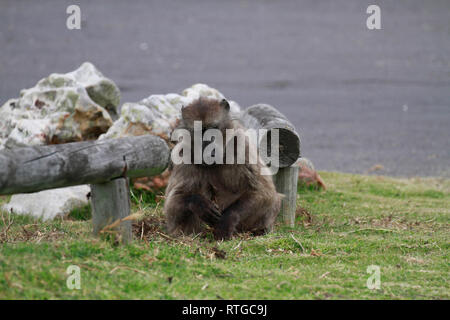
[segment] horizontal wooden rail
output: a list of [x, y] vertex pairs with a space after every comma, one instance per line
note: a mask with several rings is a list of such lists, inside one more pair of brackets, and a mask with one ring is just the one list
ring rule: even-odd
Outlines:
[[80, 142], [57, 145], [26, 147], [0, 151], [0, 194], [29, 193], [49, 189], [86, 184], [93, 184], [104, 183], [120, 177], [138, 177], [155, 175], [161, 173], [168, 165], [170, 154], [169, 148], [165, 141], [158, 136], [150, 135]]
[[[141, 136], [71, 143], [65, 144], [7, 149], [0, 151], [0, 194], [28, 193], [57, 188], [86, 184], [91, 184], [93, 226], [94, 234], [102, 233], [105, 229], [118, 235], [121, 242], [127, 243], [132, 240], [130, 220], [123, 220], [130, 214], [130, 200], [128, 178], [157, 175], [163, 171], [169, 163], [170, 151], [166, 142], [158, 136], [145, 135]], [[245, 127], [255, 129], [279, 129], [279, 172], [274, 179], [278, 192], [285, 194], [279, 219], [290, 226], [294, 224], [298, 168], [295, 163], [300, 155], [300, 139], [291, 123], [279, 111], [268, 105], [260, 104], [248, 108], [241, 113], [241, 120]]]
[[270, 156], [270, 134], [272, 129], [278, 129], [279, 135], [279, 167], [284, 168], [289, 167], [295, 163], [300, 156], [300, 138], [294, 127], [285, 116], [272, 106], [265, 104], [256, 104], [244, 110], [240, 115], [240, 119], [246, 128], [259, 129], [268, 129], [268, 142], [267, 146], [259, 146], [268, 148], [268, 153]]

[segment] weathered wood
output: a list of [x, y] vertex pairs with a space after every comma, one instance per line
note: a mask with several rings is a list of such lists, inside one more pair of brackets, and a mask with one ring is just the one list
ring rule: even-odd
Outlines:
[[240, 119], [246, 128], [259, 129], [267, 129], [268, 140], [268, 153], [270, 156], [270, 134], [272, 129], [279, 129], [279, 167], [282, 168], [288, 167], [295, 163], [300, 156], [300, 139], [293, 125], [289, 122], [287, 118], [272, 106], [265, 104], [258, 104], [245, 109], [240, 115]]
[[[130, 215], [130, 194], [128, 182], [127, 178], [120, 178], [104, 183], [91, 185], [91, 195], [92, 213], [93, 231], [95, 235], [98, 235], [105, 227], [110, 225]], [[121, 221], [117, 227], [107, 228], [106, 233], [111, 232], [115, 235], [119, 235], [119, 238], [122, 243], [129, 243], [132, 239], [131, 221]]]
[[296, 205], [297, 193], [297, 185], [299, 169], [298, 165], [296, 163], [289, 167], [280, 168], [277, 174], [273, 177], [274, 181], [277, 191], [285, 196], [282, 201], [281, 208], [278, 218], [278, 220], [291, 227], [293, 227], [295, 222]]
[[122, 176], [131, 177], [138, 177], [155, 175], [161, 173], [167, 166], [170, 154], [169, 148], [164, 140], [157, 136], [151, 135], [131, 137], [53, 145], [0, 150], [0, 194], [29, 193], [49, 189], [85, 184], [103, 183]]

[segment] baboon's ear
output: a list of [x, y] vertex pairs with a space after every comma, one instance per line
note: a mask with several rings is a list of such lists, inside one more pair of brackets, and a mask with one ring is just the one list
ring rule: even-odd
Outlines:
[[230, 106], [227, 100], [225, 99], [223, 99], [220, 103], [221, 106], [227, 111], [231, 110], [230, 109]]
[[181, 116], [184, 120], [185, 116], [185, 107], [186, 106], [182, 105], [181, 110]]

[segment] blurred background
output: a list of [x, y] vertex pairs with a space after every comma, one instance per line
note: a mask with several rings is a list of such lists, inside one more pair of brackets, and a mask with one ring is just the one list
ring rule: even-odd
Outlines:
[[[367, 0], [287, 1], [193, 1], [82, 1], [42, 0], [38, 1], [0, 0], [0, 104], [19, 95], [21, 89], [34, 86], [37, 81], [53, 72], [66, 73], [79, 67], [82, 62], [89, 61], [119, 86], [122, 96], [121, 102], [134, 102], [153, 94], [179, 92], [195, 83], [205, 83], [221, 91], [226, 97], [239, 103], [243, 108], [261, 102], [272, 104], [284, 113], [296, 127], [302, 138], [302, 155], [313, 160], [317, 169], [402, 176], [450, 176], [450, 0], [425, 1], [419, 0], [391, 1]], [[81, 7], [82, 30], [67, 30], [66, 25], [66, 7], [75, 3]], [[381, 7], [381, 30], [368, 30], [366, 26], [367, 8], [371, 3]]]

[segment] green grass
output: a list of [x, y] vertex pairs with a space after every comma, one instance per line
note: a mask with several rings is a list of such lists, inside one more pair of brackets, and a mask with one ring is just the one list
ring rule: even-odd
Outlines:
[[[401, 179], [322, 172], [322, 176], [328, 187], [328, 191], [316, 191], [310, 188], [299, 188], [298, 203], [299, 208], [295, 228], [277, 226], [273, 233], [260, 237], [241, 235], [227, 242], [214, 242], [209, 234], [196, 237], [174, 239], [165, 235], [162, 223], [161, 203], [157, 204], [155, 195], [136, 191], [132, 194], [133, 211], [143, 213], [145, 218], [135, 224], [136, 240], [128, 246], [117, 246], [114, 242], [95, 238], [91, 234], [89, 207], [72, 212], [69, 218], [48, 222], [36, 221], [28, 217], [3, 214], [6, 222], [0, 222], [0, 299], [186, 299], [449, 299], [449, 247], [450, 181], [442, 179]], [[81, 267], [81, 290], [69, 290], [66, 285], [66, 270], [71, 264]], [[369, 275], [366, 271], [369, 265], [379, 265], [381, 273], [381, 289], [369, 290], [365, 284]], [[5, 226], [10, 218], [15, 218], [9, 229]], [[7, 200], [0, 197], [0, 202]]]

